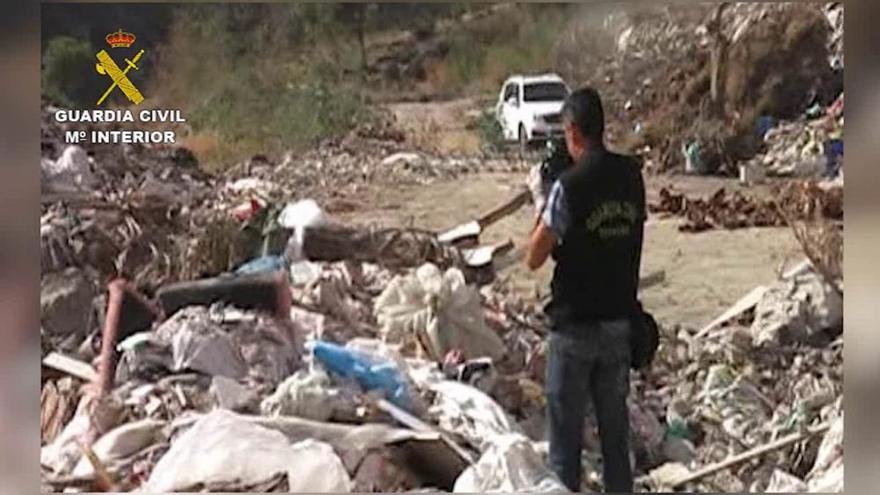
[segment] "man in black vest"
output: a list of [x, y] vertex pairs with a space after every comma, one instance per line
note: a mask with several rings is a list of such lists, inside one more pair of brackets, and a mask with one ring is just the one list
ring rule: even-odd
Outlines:
[[[600, 436], [606, 492], [631, 492], [633, 483], [629, 452], [629, 424], [626, 400], [629, 388], [631, 316], [637, 304], [637, 291], [645, 214], [645, 193], [640, 164], [636, 159], [607, 151], [604, 145], [604, 115], [600, 97], [594, 89], [584, 88], [570, 94], [562, 109], [566, 143], [574, 164], [554, 183], [546, 200], [537, 193], [538, 218], [529, 242], [526, 263], [530, 270], [537, 270], [551, 254], [556, 264], [551, 285], [552, 299], [545, 309], [551, 323], [546, 385], [551, 467], [569, 489], [580, 492], [582, 475], [581, 458], [586, 407], [589, 400], [593, 403]], [[542, 188], [532, 186], [533, 194]]]

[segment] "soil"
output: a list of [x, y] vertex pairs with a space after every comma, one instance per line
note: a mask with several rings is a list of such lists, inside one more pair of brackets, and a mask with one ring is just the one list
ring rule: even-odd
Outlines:
[[[661, 322], [698, 327], [710, 321], [757, 285], [771, 282], [784, 262], [794, 263], [801, 259], [798, 244], [788, 228], [760, 228], [732, 230], [714, 230], [697, 234], [678, 232], [678, 219], [648, 219], [642, 266], [643, 275], [665, 269], [665, 281], [644, 291], [642, 297], [645, 305]], [[430, 185], [401, 187], [395, 190], [371, 190], [358, 200], [362, 209], [336, 215], [345, 221], [413, 226], [441, 231], [473, 219], [515, 195], [525, 178], [525, 174], [496, 174], [475, 175]], [[504, 242], [511, 238], [517, 246], [523, 244], [533, 223], [532, 206], [526, 206], [488, 229], [480, 238], [483, 244]], [[552, 269], [551, 261], [540, 270], [532, 274], [522, 264], [509, 268], [500, 275], [528, 299], [539, 298], [547, 293]], [[719, 178], [689, 177], [677, 184], [682, 191], [713, 191], [720, 183], [736, 188], [736, 182]], [[655, 194], [659, 187], [671, 179], [666, 176], [660, 180], [648, 179], [649, 196]]]

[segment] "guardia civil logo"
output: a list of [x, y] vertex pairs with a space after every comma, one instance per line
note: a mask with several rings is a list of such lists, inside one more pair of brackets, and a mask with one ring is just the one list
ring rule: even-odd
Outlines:
[[[101, 105], [114, 90], [118, 88], [130, 102], [136, 105], [140, 104], [145, 98], [128, 76], [130, 69], [139, 70], [137, 63], [144, 54], [144, 49], [139, 50], [133, 59], [123, 58], [126, 67], [122, 70], [107, 51], [103, 49], [96, 54], [98, 61], [95, 67], [99, 74], [107, 75], [111, 83], [97, 101], [97, 106]], [[119, 28], [118, 31], [108, 34], [105, 39], [112, 49], [129, 48], [136, 42], [136, 36]]]

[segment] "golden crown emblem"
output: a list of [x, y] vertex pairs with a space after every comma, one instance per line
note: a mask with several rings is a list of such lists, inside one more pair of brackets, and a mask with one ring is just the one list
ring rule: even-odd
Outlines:
[[114, 48], [123, 47], [129, 47], [135, 42], [136, 38], [134, 34], [122, 31], [121, 27], [117, 32], [114, 32], [107, 35], [105, 39], [110, 46]]

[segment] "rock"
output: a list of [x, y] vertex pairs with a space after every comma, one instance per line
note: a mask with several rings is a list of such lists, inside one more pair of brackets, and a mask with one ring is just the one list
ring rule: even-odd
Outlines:
[[212, 378], [211, 390], [216, 400], [219, 407], [235, 411], [249, 411], [257, 401], [257, 397], [252, 390], [236, 381], [226, 377], [218, 375]]
[[672, 487], [677, 484], [678, 480], [689, 476], [692, 472], [684, 465], [677, 462], [666, 463], [648, 473], [649, 478], [659, 491], [663, 491]]
[[60, 272], [44, 274], [41, 280], [41, 324], [43, 329], [49, 336], [58, 337], [64, 337], [75, 335], [84, 337], [90, 332], [95, 321], [95, 315], [91, 309], [93, 300], [97, 295], [93, 286], [83, 271], [72, 267]]
[[387, 157], [380, 162], [380, 165], [385, 167], [400, 168], [419, 168], [426, 165], [426, 160], [422, 155], [410, 152], [398, 152]]
[[672, 435], [667, 435], [662, 444], [662, 453], [664, 458], [669, 461], [681, 463], [687, 465], [696, 458], [696, 451], [695, 447], [689, 440]]
[[783, 344], [796, 342], [809, 343], [815, 342], [826, 331], [831, 330], [836, 332], [842, 329], [843, 317], [843, 299], [813, 271], [793, 277], [787, 281], [778, 283], [770, 288], [764, 295], [755, 310], [755, 317], [750, 330], [755, 346], [764, 346], [770, 344]]

